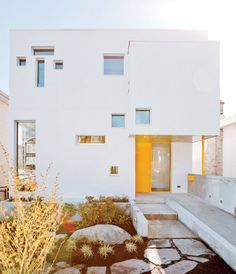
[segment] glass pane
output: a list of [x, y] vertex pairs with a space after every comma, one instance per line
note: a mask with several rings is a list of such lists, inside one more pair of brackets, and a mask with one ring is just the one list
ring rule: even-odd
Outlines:
[[136, 124], [150, 124], [150, 110], [136, 110]]
[[112, 127], [125, 127], [125, 116], [123, 115], [112, 115]]
[[104, 75], [123, 75], [124, 73], [124, 57], [122, 56], [104, 56]]
[[170, 148], [169, 144], [154, 144], [152, 148], [152, 190], [156, 190], [169, 191], [170, 185]]
[[55, 69], [63, 69], [63, 63], [62, 62], [59, 62], [55, 63]]
[[111, 175], [118, 174], [118, 166], [111, 166], [110, 169], [110, 173]]
[[44, 87], [44, 78], [45, 70], [44, 61], [40, 60], [38, 62], [37, 80], [37, 86], [40, 87]]
[[26, 59], [19, 59], [19, 66], [26, 66]]
[[17, 125], [17, 169], [18, 175], [22, 176], [32, 174], [34, 174], [35, 170], [35, 160], [36, 156], [35, 149], [36, 140], [35, 139], [35, 123], [33, 122], [18, 122]]
[[45, 55], [54, 55], [54, 49], [34, 49], [34, 55], [42, 55], [40, 56]]

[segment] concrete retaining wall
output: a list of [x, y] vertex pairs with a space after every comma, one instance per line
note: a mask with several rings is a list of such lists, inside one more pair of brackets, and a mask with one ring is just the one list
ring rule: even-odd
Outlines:
[[236, 216], [236, 178], [225, 177], [219, 176], [210, 176], [194, 175], [196, 179], [192, 182], [188, 182], [188, 192], [201, 198], [207, 202], [235, 216]]

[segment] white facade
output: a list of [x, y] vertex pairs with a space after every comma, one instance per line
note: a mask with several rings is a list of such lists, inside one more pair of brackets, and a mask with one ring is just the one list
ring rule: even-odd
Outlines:
[[[207, 32], [201, 31], [129, 30], [12, 30], [11, 35], [10, 83], [11, 109], [11, 149], [12, 155], [16, 160], [16, 121], [36, 121], [36, 175], [45, 170], [49, 163], [53, 161], [55, 173], [60, 172], [60, 188], [65, 198], [78, 198], [87, 195], [122, 195], [135, 196], [135, 135], [172, 136], [171, 179], [171, 192], [187, 192], [187, 173], [191, 171], [192, 152], [191, 147], [192, 136], [217, 135], [219, 130], [219, 42], [208, 41]], [[124, 55], [124, 75], [103, 75], [103, 54]], [[105, 144], [77, 144], [75, 135], [104, 135], [106, 139]], [[36, 87], [36, 61], [40, 58], [45, 60], [45, 87]], [[150, 125], [135, 125], [135, 112], [137, 108], [150, 110]], [[111, 128], [111, 114], [125, 114], [125, 128]], [[33, 47], [54, 47], [54, 56], [33, 56]], [[63, 60], [63, 70], [54, 70], [54, 60]], [[119, 175], [110, 175], [110, 166], [119, 166]], [[26, 57], [26, 66], [17, 66], [18, 57]]]
[[[9, 141], [9, 100], [8, 95], [7, 95], [1, 91], [0, 92], [0, 144], [2, 145], [7, 149], [8, 149]], [[6, 160], [4, 157], [3, 152], [0, 148], [0, 166], [2, 166], [5, 171], [7, 171], [7, 167]], [[0, 186], [4, 185], [4, 177], [2, 173], [2, 170], [0, 170]]]
[[221, 127], [223, 130], [223, 157], [222, 161], [223, 165], [223, 176], [230, 177], [236, 177], [236, 156], [235, 158], [236, 152], [236, 141], [235, 143], [236, 137], [236, 115], [230, 117], [222, 119], [221, 122]]

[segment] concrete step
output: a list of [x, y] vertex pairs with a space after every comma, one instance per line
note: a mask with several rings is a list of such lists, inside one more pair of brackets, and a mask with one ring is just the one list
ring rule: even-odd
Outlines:
[[138, 203], [137, 205], [146, 218], [146, 219], [151, 220], [177, 220], [178, 218], [178, 217], [177, 213], [165, 204], [149, 204], [143, 203], [145, 204]]

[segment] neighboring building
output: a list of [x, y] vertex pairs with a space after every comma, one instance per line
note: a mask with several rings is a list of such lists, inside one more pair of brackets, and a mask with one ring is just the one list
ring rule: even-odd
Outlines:
[[207, 31], [145, 30], [12, 30], [11, 35], [10, 69], [11, 152], [18, 164], [18, 172], [22, 177], [35, 172], [38, 177], [50, 162], [54, 162], [54, 169], [60, 173], [60, 188], [65, 198], [78, 198], [87, 195], [127, 195], [133, 198], [136, 192], [164, 191], [187, 192], [187, 174], [192, 171], [192, 141], [219, 135], [219, 41], [209, 41]]
[[223, 171], [223, 176], [230, 177], [236, 177], [236, 115], [226, 118], [222, 119], [221, 122], [221, 129], [223, 132], [223, 157], [222, 161], [223, 165], [222, 167]]
[[[0, 91], [0, 144], [1, 144], [7, 149], [8, 149], [9, 141], [9, 99], [8, 95]], [[0, 186], [2, 186], [4, 185], [4, 181], [3, 170], [6, 171], [7, 169], [6, 162], [4, 158], [3, 152], [0, 147]], [[1, 196], [1, 192], [0, 194]]]

